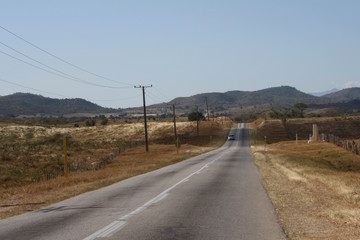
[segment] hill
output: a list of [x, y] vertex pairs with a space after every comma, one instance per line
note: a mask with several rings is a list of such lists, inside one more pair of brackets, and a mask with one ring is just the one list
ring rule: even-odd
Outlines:
[[332, 93], [324, 95], [322, 98], [326, 99], [331, 102], [333, 103], [336, 102], [344, 102], [353, 100], [358, 99], [360, 99], [360, 88], [356, 87], [352, 88], [349, 88], [345, 89]]
[[[331, 109], [335, 110], [340, 113], [356, 113], [360, 112], [360, 99], [353, 99], [355, 100], [337, 102], [333, 102], [325, 104], [309, 104], [308, 107], [312, 109]], [[336, 100], [331, 100], [334, 101]]]
[[54, 99], [28, 93], [16, 93], [14, 94], [0, 97], [0, 116], [7, 117], [11, 116], [32, 115], [61, 116], [65, 114], [80, 113], [104, 113], [114, 111], [113, 109], [104, 108], [100, 106], [85, 100], [77, 98], [73, 99]]
[[257, 108], [278, 108], [291, 106], [297, 102], [314, 103], [321, 102], [321, 98], [316, 97], [299, 91], [295, 88], [287, 86], [277, 87], [269, 88], [257, 91], [231, 91], [223, 93], [208, 93], [198, 94], [193, 96], [176, 98], [169, 103], [172, 104], [179, 104], [179, 108], [189, 109], [194, 106], [201, 106], [203, 109], [207, 101], [209, 106], [215, 110], [228, 110], [232, 108], [256, 107]]
[[[249, 116], [254, 113], [257, 113], [271, 109], [291, 108], [296, 102], [303, 102], [316, 111], [320, 109], [334, 109], [341, 113], [351, 113], [360, 111], [360, 88], [355, 88], [345, 89], [319, 97], [314, 96], [300, 91], [293, 87], [287, 86], [282, 86], [253, 91], [230, 91], [223, 93], [218, 92], [197, 94], [189, 97], [178, 97], [166, 104], [160, 104], [148, 106], [148, 112], [153, 114], [164, 115], [169, 114], [169, 108], [168, 104], [176, 104], [177, 114], [180, 115], [189, 113], [198, 107], [200, 111], [206, 112], [206, 103], [208, 104], [211, 115], [228, 113], [238, 115]], [[53, 99], [27, 93], [16, 93], [16, 94], [0, 97], [0, 117], [19, 116], [23, 115], [40, 116], [63, 116], [63, 115], [84, 113], [89, 114], [101, 114], [118, 112], [119, 110], [105, 108], [85, 100], [77, 98], [73, 99]], [[131, 115], [135, 113], [142, 113], [142, 108], [131, 108], [120, 110], [126, 115]]]

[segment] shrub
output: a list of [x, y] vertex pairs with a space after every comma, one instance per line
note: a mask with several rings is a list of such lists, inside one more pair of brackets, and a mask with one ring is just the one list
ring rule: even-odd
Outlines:
[[188, 118], [189, 121], [200, 121], [205, 120], [205, 119], [204, 115], [200, 112], [196, 112], [198, 111], [189, 113]]
[[96, 121], [93, 119], [88, 119], [85, 124], [87, 125], [85, 126], [95, 126], [96, 125]]
[[101, 125], [107, 125], [108, 121], [109, 120], [105, 118], [105, 120], [104, 118], [101, 122]]

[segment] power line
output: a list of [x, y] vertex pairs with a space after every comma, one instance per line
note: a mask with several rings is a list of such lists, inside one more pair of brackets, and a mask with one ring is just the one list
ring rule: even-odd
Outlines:
[[0, 26], [0, 28], [14, 36], [25, 42], [35, 48], [49, 55], [58, 60], [75, 68], [82, 71], [102, 79], [120, 84], [131, 86], [133, 86], [133, 84], [123, 82], [114, 80], [103, 76], [92, 72], [87, 70], [61, 58], [43, 49], [27, 40], [20, 36], [7, 29], [2, 26]]
[[[4, 79], [0, 78], [0, 81], [16, 86], [42, 93], [53, 95], [65, 98], [74, 98], [69, 96], [59, 94], [57, 93], [46, 91], [31, 87], [20, 84], [14, 82], [8, 81]], [[137, 96], [133, 96], [120, 99], [112, 99], [102, 100], [98, 99], [86, 98], [86, 100], [91, 101], [101, 101], [108, 102], [123, 101], [131, 99], [138, 98], [139, 96], [138, 94]]]
[[[116, 89], [131, 88], [129, 87], [119, 87], [103, 85], [94, 83], [81, 79], [74, 77], [73, 78], [70, 74], [71, 77], [67, 77], [68, 74], [64, 73], [59, 74], [55, 72], [49, 70], [38, 66], [21, 59], [0, 50], [0, 54], [1, 53], [7, 56], [22, 62], [28, 65], [46, 72], [63, 78], [69, 79], [69, 80], [77, 82], [94, 86], [99, 87]], [[58, 72], [60, 71], [54, 70]], [[61, 75], [64, 74], [66, 75]]]
[[165, 101], [163, 102], [168, 102], [166, 101], [170, 99], [170, 98], [159, 90], [158, 88], [154, 87], [154, 88], [159, 94], [163, 96]]
[[151, 91], [148, 91], [147, 93], [147, 94], [149, 97], [151, 99], [155, 102], [159, 102], [159, 104], [163, 103], [165, 102], [160, 99], [155, 95], [149, 92]]
[[0, 77], [0, 81], [13, 85], [28, 89], [43, 93], [54, 95], [67, 98], [71, 98], [69, 96], [65, 96], [60, 94], [50, 92], [41, 90], [34, 88], [26, 86], [16, 83], [5, 80], [1, 78]]
[[111, 99], [103, 100], [95, 99], [91, 99], [91, 101], [95, 101], [108, 102], [119, 101], [123, 101], [137, 98], [140, 96], [138, 95], [134, 96], [118, 99]]
[[[37, 63], [54, 71], [64, 75], [71, 78], [75, 80], [78, 80], [85, 83], [91, 83], [87, 81], [71, 75], [64, 72], [56, 69], [35, 59], [15, 49], [4, 43], [0, 41], [0, 45], [1, 44], [6, 47], [23, 56]], [[116, 88], [120, 88], [120, 87], [113, 87]], [[6, 55], [10, 56], [11, 55], [7, 54]], [[21, 60], [17, 58], [15, 58], [18, 60]], [[2, 53], [5, 54], [3, 51]], [[130, 87], [125, 87], [128, 88]], [[13, 57], [12, 55], [11, 57]]]

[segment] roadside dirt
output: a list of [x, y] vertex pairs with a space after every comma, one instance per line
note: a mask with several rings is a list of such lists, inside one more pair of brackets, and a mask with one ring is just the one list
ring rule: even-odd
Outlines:
[[298, 145], [294, 140], [268, 145], [266, 153], [263, 145], [252, 146], [255, 162], [263, 177], [264, 185], [272, 201], [278, 215], [279, 221], [290, 240], [292, 239], [360, 239], [360, 157], [334, 145], [327, 143], [321, 143], [309, 144], [305, 141], [299, 141]]

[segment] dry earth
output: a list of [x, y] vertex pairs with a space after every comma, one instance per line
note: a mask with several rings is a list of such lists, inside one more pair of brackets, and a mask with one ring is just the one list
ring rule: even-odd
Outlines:
[[305, 141], [300, 141], [297, 145], [294, 140], [268, 145], [265, 153], [263, 145], [252, 146], [255, 161], [263, 177], [264, 185], [271, 199], [276, 210], [281, 224], [290, 239], [360, 239], [360, 156], [354, 154], [329, 143], [321, 143], [309, 144]]

